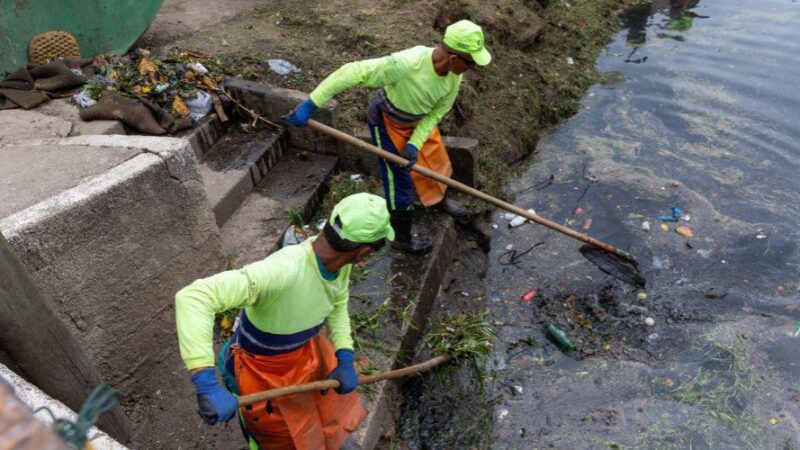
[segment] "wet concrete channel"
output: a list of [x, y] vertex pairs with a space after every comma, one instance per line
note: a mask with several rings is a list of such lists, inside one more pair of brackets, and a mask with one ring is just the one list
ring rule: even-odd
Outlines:
[[[589, 90], [578, 114], [541, 141], [526, 173], [506, 186], [513, 203], [632, 252], [637, 257], [647, 282], [644, 294], [600, 272], [577, 252], [580, 243], [533, 224], [511, 229], [499, 210], [480, 228], [491, 237], [488, 254], [476, 245], [460, 248], [437, 303], [437, 309], [486, 309], [498, 332], [494, 356], [484, 369], [483, 383], [468, 367], [444, 379], [432, 375], [412, 380], [404, 386], [405, 402], [395, 438], [384, 445], [417, 448], [701, 448], [800, 449], [800, 279], [800, 212], [800, 126], [796, 119], [800, 98], [796, 83], [800, 76], [800, 3], [780, 0], [702, 1], [657, 1], [640, 4], [622, 17], [621, 28], [597, 63], [610, 81]], [[571, 338], [578, 350], [565, 354], [546, 338], [542, 328], [552, 322]], [[683, 210], [678, 222], [662, 222], [657, 216], [669, 214], [673, 206]], [[677, 225], [691, 229], [692, 238], [675, 232]], [[535, 297], [524, 302], [521, 295], [534, 289]], [[459, 233], [476, 234], [461, 226]]]

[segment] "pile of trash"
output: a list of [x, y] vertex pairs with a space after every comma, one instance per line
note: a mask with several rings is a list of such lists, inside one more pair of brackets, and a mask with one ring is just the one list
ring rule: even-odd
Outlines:
[[83, 90], [72, 97], [75, 103], [82, 107], [81, 118], [85, 120], [110, 119], [119, 120], [140, 132], [157, 135], [174, 132], [191, 126], [192, 122], [202, 119], [213, 109], [223, 122], [228, 120], [222, 98], [226, 98], [221, 84], [224, 79], [224, 69], [221, 62], [210, 54], [202, 51], [174, 49], [169, 53], [154, 58], [148, 50], [139, 49], [131, 54], [120, 57], [99, 57], [92, 62], [96, 73], [86, 82]]
[[148, 50], [140, 49], [123, 56], [101, 56], [94, 59], [77, 61], [57, 59], [45, 64], [24, 64], [0, 82], [0, 109], [20, 108], [31, 109], [53, 98], [70, 97], [81, 108], [80, 117], [84, 120], [118, 120], [138, 132], [155, 135], [173, 133], [192, 126], [193, 122], [201, 119], [213, 110], [223, 122], [227, 121], [226, 107], [231, 101], [223, 90], [224, 68], [220, 60], [203, 51], [174, 49], [165, 55], [153, 56]]

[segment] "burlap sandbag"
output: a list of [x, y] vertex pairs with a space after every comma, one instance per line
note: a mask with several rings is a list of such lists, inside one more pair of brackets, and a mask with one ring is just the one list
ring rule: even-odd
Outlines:
[[123, 96], [117, 93], [108, 91], [104, 93], [98, 103], [88, 108], [81, 110], [79, 114], [81, 118], [86, 121], [99, 120], [118, 120], [137, 131], [147, 134], [156, 135], [162, 135], [168, 133], [160, 124], [149, 108], [140, 102]]

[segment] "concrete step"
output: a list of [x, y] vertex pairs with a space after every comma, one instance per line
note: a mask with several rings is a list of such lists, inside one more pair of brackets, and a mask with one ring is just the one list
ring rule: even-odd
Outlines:
[[207, 195], [213, 209], [218, 226], [222, 226], [230, 218], [245, 199], [279, 161], [288, 147], [287, 135], [283, 131], [259, 130], [252, 134], [246, 133], [237, 128], [235, 128], [219, 139], [204, 155], [204, 161], [199, 164], [199, 170], [203, 179]]
[[190, 129], [179, 132], [176, 137], [187, 140], [193, 148], [197, 161], [201, 162], [205, 160], [205, 156], [230, 128], [231, 123], [223, 124], [215, 113], [211, 113], [199, 121]]
[[224, 249], [237, 267], [262, 259], [279, 248], [284, 233], [290, 224], [289, 213], [293, 211], [299, 212], [307, 221], [319, 206], [327, 189], [327, 182], [335, 170], [338, 158], [331, 156], [304, 151], [292, 148], [287, 152], [251, 194], [247, 196], [233, 215], [225, 222], [220, 231]]

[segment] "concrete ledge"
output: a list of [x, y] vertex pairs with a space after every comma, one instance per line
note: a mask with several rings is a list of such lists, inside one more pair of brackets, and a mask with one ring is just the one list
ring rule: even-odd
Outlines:
[[66, 120], [56, 117], [49, 116], [38, 112], [19, 109], [13, 109], [0, 111], [0, 145], [8, 144], [32, 139], [47, 138], [65, 137], [69, 135], [72, 129], [72, 123]]
[[124, 149], [136, 151], [140, 153], [153, 154], [161, 158], [166, 166], [169, 176], [182, 182], [192, 179], [200, 181], [197, 170], [197, 162], [190, 147], [183, 140], [176, 138], [135, 135], [128, 136], [108, 135], [95, 135], [91, 136], [79, 136], [57, 140], [33, 141], [32, 144], [39, 144], [60, 146], [65, 145], [73, 145], [86, 147]]
[[197, 161], [202, 162], [209, 151], [214, 145], [224, 134], [228, 129], [219, 119], [216, 114], [212, 113], [199, 121], [191, 128], [178, 133], [176, 137], [187, 141], [193, 148]]
[[80, 118], [79, 113], [80, 109], [68, 99], [54, 99], [34, 109], [34, 111], [54, 117], [62, 119], [72, 124], [72, 129], [69, 136], [84, 135], [127, 135], [124, 125], [120, 122], [116, 120], [106, 120], [84, 121]]
[[[59, 419], [67, 419], [73, 421], [79, 416], [60, 401], [53, 399], [35, 386], [31, 384], [2, 364], [0, 364], [0, 379], [7, 381], [13, 388], [16, 396], [32, 410], [42, 407], [46, 407]], [[126, 450], [127, 448], [93, 425], [88, 432], [89, 440], [93, 448], [97, 450]], [[35, 417], [44, 423], [51, 424], [52, 420], [49, 414], [40, 411]], [[11, 448], [18, 448], [12, 444]], [[6, 432], [10, 430], [1, 430]], [[19, 442], [16, 444], [24, 444]]]
[[[248, 140], [243, 142], [234, 138], [229, 141], [227, 136], [216, 144], [208, 153], [209, 160], [199, 166], [207, 194], [216, 218], [217, 225], [221, 227], [239, 207], [244, 200], [267, 175], [288, 149], [288, 135], [284, 132], [275, 134], [268, 131], [256, 134]], [[232, 158], [229, 153], [235, 153], [241, 156]], [[222, 159], [231, 160], [218, 162]], [[212, 160], [216, 156], [218, 160]]]
[[[380, 307], [384, 310], [377, 315], [380, 326], [379, 337], [362, 331], [356, 338], [364, 343], [357, 345], [357, 358], [360, 363], [369, 362], [373, 368], [382, 371], [404, 367], [412, 360], [421, 337], [426, 331], [429, 316], [437, 298], [443, 277], [453, 258], [454, 247], [450, 244], [455, 238], [454, 221], [449, 216], [439, 215], [422, 216], [415, 222], [432, 237], [434, 249], [429, 255], [417, 256], [389, 250], [369, 262], [370, 275], [362, 282], [351, 288], [351, 313], [360, 311], [374, 316]], [[401, 401], [399, 390], [402, 381], [385, 381], [375, 385], [371, 399], [361, 395], [369, 414], [365, 421], [354, 434], [354, 440], [365, 450], [374, 448], [396, 415]], [[387, 300], [384, 293], [392, 293]]]
[[[276, 123], [281, 123], [281, 116], [286, 115], [309, 96], [305, 92], [296, 90], [274, 87], [266, 84], [234, 78], [227, 78], [226, 83], [233, 95], [246, 106]], [[287, 126], [291, 145], [301, 148], [323, 153], [338, 155], [340, 143], [334, 139], [305, 128]], [[332, 100], [316, 111], [313, 118], [318, 121], [336, 127], [339, 113], [338, 103]]]
[[[451, 161], [453, 169], [453, 178], [458, 181], [471, 186], [475, 186], [476, 181], [475, 176], [475, 164], [476, 160], [475, 153], [479, 144], [478, 140], [471, 138], [451, 136], [443, 136], [443, 141]], [[370, 156], [367, 160], [366, 168], [372, 176], [379, 177], [380, 173], [376, 158]], [[355, 136], [360, 139], [371, 144], [371, 136], [367, 126], [357, 130]]]

